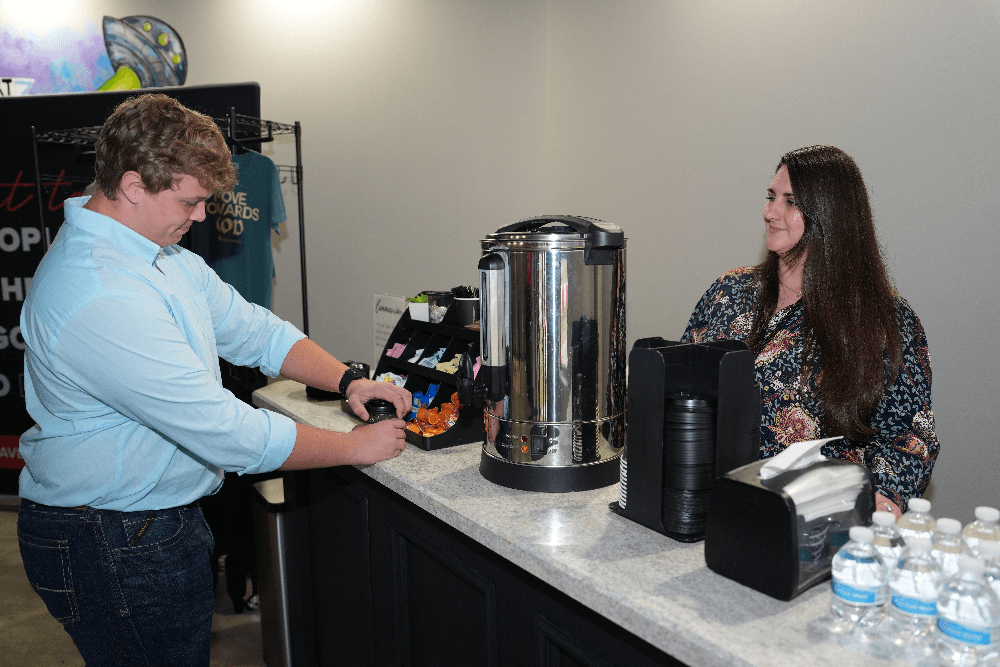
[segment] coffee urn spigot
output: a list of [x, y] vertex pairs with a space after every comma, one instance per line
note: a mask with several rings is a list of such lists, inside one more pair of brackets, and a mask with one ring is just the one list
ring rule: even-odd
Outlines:
[[483, 256], [479, 262], [481, 306], [480, 344], [481, 352], [481, 366], [477, 379], [480, 386], [484, 388], [483, 394], [487, 400], [495, 402], [502, 401], [506, 395], [506, 366], [505, 326], [506, 322], [505, 293], [505, 267], [503, 257], [495, 253], [490, 253]]

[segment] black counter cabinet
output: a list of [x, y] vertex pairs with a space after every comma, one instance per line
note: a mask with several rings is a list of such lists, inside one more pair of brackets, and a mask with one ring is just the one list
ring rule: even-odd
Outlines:
[[298, 632], [293, 628], [296, 667], [399, 667], [487, 666], [492, 667], [646, 667], [682, 664], [461, 533], [351, 466], [295, 473], [294, 481], [299, 529], [308, 533], [306, 551], [299, 553], [297, 566], [305, 570], [297, 581], [299, 603]]

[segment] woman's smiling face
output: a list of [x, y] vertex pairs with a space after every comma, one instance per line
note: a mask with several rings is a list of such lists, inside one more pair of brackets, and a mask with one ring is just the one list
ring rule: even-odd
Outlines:
[[804, 234], [804, 219], [795, 199], [786, 167], [782, 164], [767, 191], [767, 201], [764, 211], [764, 217], [767, 235], [766, 243], [767, 249], [782, 255], [795, 246]]

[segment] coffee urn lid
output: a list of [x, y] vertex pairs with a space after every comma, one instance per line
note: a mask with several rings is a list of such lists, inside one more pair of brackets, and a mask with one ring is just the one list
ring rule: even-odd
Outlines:
[[[489, 250], [491, 245], [499, 243], [514, 246], [520, 243], [531, 245], [541, 243], [553, 247], [585, 250], [585, 264], [614, 264], [617, 251], [625, 247], [624, 233], [618, 225], [591, 218], [563, 215], [544, 215], [525, 219], [504, 227], [489, 235], [483, 242], [484, 250]], [[557, 226], [545, 227], [555, 222]]]

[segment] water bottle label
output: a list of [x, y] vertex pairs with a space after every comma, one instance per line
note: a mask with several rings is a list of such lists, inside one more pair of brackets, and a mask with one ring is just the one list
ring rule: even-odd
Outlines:
[[841, 582], [834, 580], [832, 584], [833, 593], [838, 597], [854, 604], [863, 605], [872, 605], [876, 604], [877, 587], [857, 587]]
[[894, 607], [905, 613], [918, 616], [936, 616], [936, 600], [925, 600], [899, 595], [893, 595], [891, 599]]
[[989, 628], [980, 628], [965, 626], [955, 622], [939, 617], [937, 623], [938, 629], [944, 634], [959, 641], [969, 644], [983, 646], [988, 646], [991, 642], [991, 633]]

